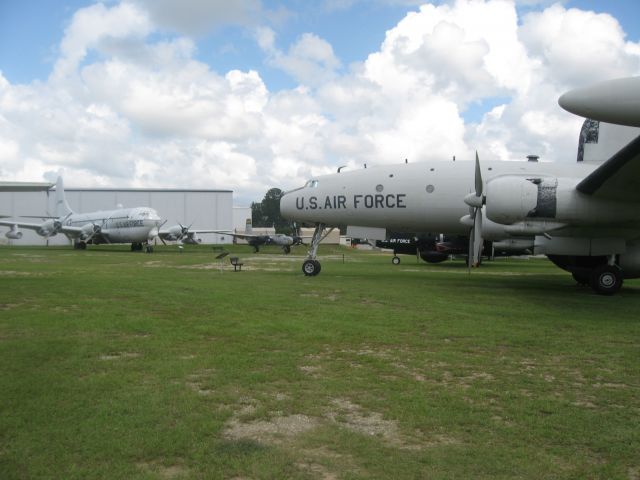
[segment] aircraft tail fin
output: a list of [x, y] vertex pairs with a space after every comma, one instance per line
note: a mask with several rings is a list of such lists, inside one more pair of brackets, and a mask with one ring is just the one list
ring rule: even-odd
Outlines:
[[245, 231], [246, 234], [252, 234], [252, 220], [251, 218], [247, 218], [246, 220]]
[[580, 162], [601, 164], [620, 150], [640, 134], [640, 128], [613, 124], [590, 119], [586, 119], [583, 124], [579, 137], [577, 161]]
[[58, 177], [56, 184], [56, 190], [55, 203], [56, 201], [55, 210], [55, 214], [59, 217], [64, 217], [74, 212], [70, 207], [66, 199], [62, 177]]

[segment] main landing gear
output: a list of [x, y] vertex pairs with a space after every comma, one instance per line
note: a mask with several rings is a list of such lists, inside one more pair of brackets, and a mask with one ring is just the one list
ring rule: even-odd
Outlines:
[[591, 272], [589, 276], [589, 284], [593, 290], [602, 295], [612, 295], [619, 291], [623, 283], [623, 274], [622, 269], [617, 265], [613, 264], [611, 265], [608, 264], [595, 267]]
[[307, 259], [303, 262], [302, 269], [303, 273], [307, 276], [315, 276], [319, 274], [321, 270], [321, 265], [317, 258], [317, 253], [318, 247], [322, 239], [324, 239], [333, 229], [323, 236], [323, 231], [326, 225], [322, 223], [317, 223], [311, 241]]
[[74, 245], [74, 249], [82, 250], [86, 250], [87, 246], [86, 242], [82, 241], [77, 241], [72, 245]]
[[147, 253], [153, 253], [153, 245], [149, 243], [145, 243], [145, 244], [139, 242], [135, 242], [131, 244], [131, 251], [143, 251], [143, 250]]
[[597, 293], [603, 295], [612, 295], [618, 292], [623, 285], [624, 273], [622, 269], [617, 263], [616, 255], [612, 255], [595, 257], [578, 257], [549, 255], [549, 259], [561, 268], [570, 272], [573, 278], [578, 284], [591, 287]]

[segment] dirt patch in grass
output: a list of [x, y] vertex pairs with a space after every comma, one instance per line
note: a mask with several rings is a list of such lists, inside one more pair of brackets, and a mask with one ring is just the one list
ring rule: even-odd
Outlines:
[[17, 277], [38, 276], [38, 277], [45, 276], [45, 273], [41, 272], [30, 272], [22, 271], [4, 270], [0, 270], [0, 276], [8, 277], [12, 277], [16, 276]]
[[6, 311], [7, 310], [12, 310], [12, 309], [20, 307], [22, 304], [18, 303], [12, 304], [14, 303], [9, 303], [5, 304], [0, 304], [0, 310]]
[[188, 468], [181, 464], [165, 465], [160, 461], [153, 461], [151, 462], [140, 462], [136, 464], [138, 468], [142, 470], [146, 473], [153, 473], [159, 476], [159, 478], [166, 479], [172, 479], [187, 478], [190, 472]]
[[292, 438], [315, 428], [319, 425], [318, 419], [300, 414], [294, 414], [287, 416], [280, 416], [274, 417], [269, 420], [264, 420], [242, 423], [237, 418], [233, 418], [228, 422], [224, 432], [224, 436], [229, 439], [238, 440], [253, 440], [258, 442], [267, 444], [280, 443], [285, 439]]
[[321, 369], [321, 367], [319, 366], [303, 365], [305, 366], [300, 366], [299, 369], [306, 374], [315, 378], [319, 377], [318, 373]]
[[205, 369], [198, 372], [188, 375], [185, 384], [188, 388], [202, 396], [207, 396], [213, 394], [213, 390], [206, 388], [205, 383], [206, 379], [216, 370], [212, 369]]
[[377, 437], [383, 440], [387, 445], [403, 449], [410, 449], [414, 450], [421, 449], [421, 444], [414, 439], [402, 434], [396, 421], [384, 419], [383, 415], [377, 412], [373, 412], [367, 411], [360, 406], [346, 399], [333, 399], [331, 410], [326, 413], [326, 416], [330, 421], [350, 430], [364, 435]]
[[326, 418], [342, 427], [363, 435], [380, 439], [388, 446], [408, 450], [421, 450], [425, 448], [447, 445], [459, 444], [454, 438], [440, 434], [434, 434], [427, 437], [419, 432], [404, 433], [399, 427], [397, 421], [385, 419], [381, 413], [369, 411], [347, 399], [334, 399], [332, 403], [332, 409], [325, 414]]
[[299, 469], [310, 473], [316, 478], [324, 480], [336, 480], [339, 478], [337, 474], [328, 470], [326, 467], [317, 463], [307, 462], [302, 462], [295, 464]]
[[136, 358], [141, 357], [141, 354], [136, 352], [115, 352], [117, 353], [104, 354], [100, 356], [100, 360], [109, 361], [124, 359]]

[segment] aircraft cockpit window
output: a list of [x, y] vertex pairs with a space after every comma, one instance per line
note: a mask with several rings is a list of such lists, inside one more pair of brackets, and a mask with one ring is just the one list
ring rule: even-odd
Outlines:
[[318, 181], [316, 180], [309, 180], [305, 185], [305, 187], [314, 188], [316, 188], [318, 184]]

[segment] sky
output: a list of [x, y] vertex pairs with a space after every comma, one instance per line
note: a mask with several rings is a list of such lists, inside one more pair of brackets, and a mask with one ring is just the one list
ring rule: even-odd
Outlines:
[[458, 0], [423, 2], [412, 0], [179, 0], [115, 0], [100, 2], [83, 0], [0, 0], [0, 181], [54, 181], [60, 174], [71, 187], [131, 187], [233, 189], [236, 206], [260, 200], [270, 187], [295, 188], [313, 176], [333, 172], [342, 164], [351, 169], [390, 163], [474, 158], [476, 149], [481, 159], [522, 160], [531, 153], [545, 161], [574, 162], [581, 119], [560, 109], [556, 100], [562, 92], [601, 80], [640, 74], [640, 3], [635, 0]]

